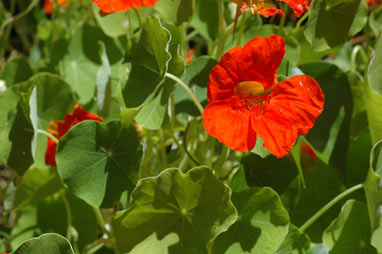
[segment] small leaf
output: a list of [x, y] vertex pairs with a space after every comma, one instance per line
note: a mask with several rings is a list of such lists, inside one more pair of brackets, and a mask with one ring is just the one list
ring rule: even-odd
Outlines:
[[95, 121], [84, 121], [72, 128], [65, 136], [61, 138], [56, 153], [57, 169], [62, 180], [75, 195], [93, 206], [112, 207], [114, 202], [120, 201], [122, 192], [128, 190], [129, 192], [133, 190], [139, 178], [138, 173], [140, 162], [142, 155], [142, 148], [140, 144], [134, 127], [124, 128], [120, 121], [113, 121], [106, 124]]
[[332, 48], [345, 42], [347, 38], [355, 35], [364, 27], [367, 22], [368, 7], [365, 0], [326, 0], [324, 1], [313, 1], [311, 5], [310, 4], [309, 18], [305, 31], [305, 36], [308, 42], [311, 44], [314, 51], [321, 51]]
[[288, 212], [284, 208], [278, 195], [271, 189], [266, 187], [260, 189], [256, 188], [252, 188], [237, 193], [233, 193], [232, 200], [238, 212], [238, 219], [227, 231], [218, 236], [214, 242], [212, 249], [212, 254], [218, 254], [222, 253], [229, 254], [243, 253], [260, 254], [273, 254], [280, 246], [288, 232], [289, 220]]
[[107, 117], [110, 109], [111, 99], [112, 94], [111, 93], [111, 69], [106, 50], [105, 45], [102, 41], [99, 41], [100, 49], [99, 53], [102, 64], [98, 70], [97, 74], [96, 85], [96, 91], [97, 111], [100, 116]]
[[185, 75], [183, 81], [191, 86], [196, 85], [202, 87], [207, 87], [207, 85], [209, 81], [209, 74], [213, 67], [215, 67], [218, 62], [214, 59], [208, 56], [201, 56], [193, 61], [191, 64], [187, 65]]
[[379, 252], [382, 252], [381, 238], [376, 238], [381, 236], [382, 228], [382, 141], [379, 141], [373, 148], [370, 155], [370, 163], [371, 167], [367, 176], [365, 184], [365, 191], [372, 233], [373, 233], [372, 244], [374, 246], [378, 249]]
[[28, 61], [22, 58], [13, 58], [9, 60], [8, 60], [3, 68], [2, 72], [0, 76], [0, 80], [4, 80], [6, 84], [7, 87], [11, 87], [9, 86], [28, 80], [33, 74], [33, 72]]
[[48, 233], [36, 238], [31, 239], [26, 241], [22, 244], [14, 251], [9, 254], [39, 254], [43, 253], [56, 254], [75, 254], [68, 240], [61, 236], [57, 234], [53, 233]]
[[374, 53], [370, 61], [369, 67], [368, 70], [368, 80], [373, 91], [377, 93], [378, 95], [382, 96], [382, 43], [382, 32], [381, 32], [375, 44], [375, 48]]
[[356, 200], [348, 200], [342, 208], [341, 212], [338, 217], [330, 225], [325, 231], [323, 235], [323, 241], [330, 251], [329, 253], [338, 254], [358, 253], [377, 254], [377, 252], [370, 244], [370, 226], [368, 222], [368, 217], [366, 205]]
[[301, 232], [297, 227], [292, 224], [290, 224], [288, 233], [280, 247], [275, 253], [276, 254], [310, 254], [310, 240], [308, 236], [304, 233]]
[[154, 8], [160, 15], [162, 19], [168, 23], [178, 26], [185, 22], [189, 20], [193, 13], [193, 6], [192, 1], [188, 0], [160, 0], [154, 7]]
[[251, 186], [263, 187], [268, 186], [272, 188], [278, 192], [278, 193], [282, 193], [296, 176], [298, 172], [296, 165], [293, 160], [287, 157], [277, 158], [271, 155], [264, 158], [264, 159], [257, 155], [252, 154], [241, 158], [241, 164], [244, 169], [248, 185]]
[[133, 44], [131, 52], [131, 70], [126, 84], [122, 91], [125, 103], [127, 108], [137, 108], [142, 106], [151, 100], [156, 90], [158, 85], [162, 83], [168, 67], [168, 62], [170, 59], [170, 53], [167, 51], [170, 38], [168, 31], [164, 29], [157, 18], [153, 17], [149, 17], [144, 26], [138, 43]]
[[[177, 169], [166, 169], [159, 176], [146, 178], [141, 180], [132, 194], [132, 198], [130, 208], [117, 214], [112, 223], [115, 230], [117, 246], [122, 253], [143, 254], [147, 253], [156, 254], [176, 254], [180, 253], [187, 254], [207, 254], [207, 243], [227, 229], [236, 219], [236, 211], [230, 200], [230, 189], [216, 179], [208, 168], [200, 167], [192, 169], [184, 174]], [[152, 249], [152, 244], [158, 245], [159, 240], [164, 242], [160, 248]]]

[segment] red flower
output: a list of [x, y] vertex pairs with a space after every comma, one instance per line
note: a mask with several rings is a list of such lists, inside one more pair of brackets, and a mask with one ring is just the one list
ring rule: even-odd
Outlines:
[[300, 160], [302, 168], [309, 170], [314, 168], [314, 165], [316, 161], [316, 155], [315, 153], [308, 143], [304, 141], [303, 140], [300, 149]]
[[208, 86], [208, 104], [203, 114], [203, 122], [207, 132], [232, 149], [239, 151], [249, 151], [254, 148], [257, 134], [264, 142], [264, 146], [273, 154], [278, 157], [286, 155], [293, 146], [298, 136], [305, 135], [314, 124], [316, 117], [323, 111], [324, 96], [317, 82], [308, 76], [304, 75], [299, 75], [278, 83], [276, 71], [280, 64], [285, 53], [285, 42], [283, 38], [277, 35], [272, 35], [267, 38], [257, 37], [248, 42], [244, 47], [236, 46], [223, 55], [221, 61], [211, 70]]
[[191, 64], [195, 53], [195, 50], [192, 48], [191, 47], [188, 51], [186, 59], [186, 63], [189, 64]]
[[[72, 113], [70, 114], [65, 114], [65, 120], [53, 120], [49, 123], [48, 132], [54, 136], [59, 140], [63, 135], [67, 133], [71, 127], [82, 121], [87, 120], [93, 120], [102, 122], [102, 118], [98, 117], [96, 114], [92, 114], [83, 109], [80, 105], [76, 104]], [[53, 139], [49, 138], [46, 152], [45, 156], [45, 160], [46, 164], [52, 166], [56, 166], [55, 156], [57, 144], [55, 143]]]
[[109, 13], [120, 12], [133, 8], [139, 8], [147, 6], [151, 6], [155, 5], [158, 0], [93, 0], [94, 3], [105, 13]]
[[[56, 7], [54, 3], [52, 2], [55, 0], [45, 0], [44, 3], [44, 9], [47, 14], [51, 14], [52, 12]], [[69, 5], [70, 1], [68, 0], [57, 0], [57, 3], [62, 6], [65, 7]]]
[[378, 6], [382, 4], [382, 1], [380, 0], [366, 0], [368, 5], [371, 6], [375, 1], [375, 6]]
[[[241, 12], [249, 8], [250, 8], [253, 14], [256, 12], [263, 16], [267, 17], [278, 14], [281, 16], [284, 16], [283, 12], [275, 7], [271, 0], [265, 1], [267, 0], [230, 0], [238, 5], [238, 10], [241, 10]], [[293, 10], [295, 16], [300, 17], [304, 13], [308, 11], [312, 0], [277, 0], [282, 1], [287, 3]]]
[[311, 5], [312, 0], [280, 0], [287, 3], [293, 10], [295, 16], [298, 17], [299, 17], [304, 13], [308, 11], [309, 11], [310, 3]]

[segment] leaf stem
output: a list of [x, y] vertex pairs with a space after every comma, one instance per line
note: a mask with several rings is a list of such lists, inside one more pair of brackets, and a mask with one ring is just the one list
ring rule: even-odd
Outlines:
[[142, 21], [139, 11], [135, 8], [134, 7], [135, 14], [136, 14], [140, 29], [140, 31], [143, 27]]
[[94, 207], [92, 206], [93, 209], [96, 216], [96, 217], [98, 224], [100, 227], [103, 233], [110, 237], [111, 236], [109, 231], [106, 227], [104, 219], [102, 214], [99, 208], [98, 207]]
[[188, 122], [186, 129], [184, 133], [183, 140], [183, 144], [184, 150], [193, 163], [194, 163], [198, 166], [202, 165], [192, 156], [192, 154], [188, 151], [187, 144], [187, 137], [188, 131], [190, 127], [190, 122]]
[[307, 17], [308, 19], [309, 13], [310, 12], [307, 12], [297, 21], [295, 29], [289, 34], [287, 35], [289, 36], [294, 34], [298, 32], [302, 24], [306, 19]]
[[360, 189], [364, 187], [364, 184], [358, 184], [346, 190], [337, 196], [329, 202], [317, 212], [309, 219], [298, 229], [302, 232], [303, 232], [308, 228], [315, 222], [327, 211], [339, 201], [343, 198], [355, 191]]
[[225, 42], [227, 38], [227, 33], [225, 33], [226, 27], [227, 26], [225, 21], [224, 14], [224, 4], [223, 0], [218, 0], [218, 11], [219, 19], [218, 38], [216, 55], [216, 59], [219, 60], [222, 55], [224, 51]]
[[185, 83], [180, 79], [174, 75], [170, 73], [166, 73], [165, 76], [173, 80], [183, 87], [192, 99], [194, 103], [202, 115], [204, 110], [203, 107], [196, 97], [194, 93], [192, 91], [188, 86], [186, 83]]
[[63, 202], [65, 206], [67, 217], [67, 232], [66, 237], [70, 242], [71, 240], [71, 235], [72, 221], [71, 210], [70, 205], [64, 193], [61, 193], [61, 195]]
[[45, 130], [38, 129], [38, 130], [37, 132], [46, 136], [50, 138], [57, 144], [58, 144], [59, 140], [54, 136], [48, 132], [44, 131]]

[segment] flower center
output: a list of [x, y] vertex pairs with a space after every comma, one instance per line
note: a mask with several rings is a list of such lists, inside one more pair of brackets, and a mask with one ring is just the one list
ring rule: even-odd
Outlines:
[[254, 96], [259, 95], [263, 95], [265, 91], [263, 85], [258, 82], [254, 81], [244, 81], [238, 83], [235, 88], [235, 94], [238, 95], [245, 96], [245, 95], [249, 96], [253, 95]]

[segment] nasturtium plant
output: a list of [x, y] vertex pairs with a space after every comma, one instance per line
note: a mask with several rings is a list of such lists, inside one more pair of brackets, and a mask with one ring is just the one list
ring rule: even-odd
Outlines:
[[20, 0], [0, 1], [0, 253], [95, 254], [253, 254], [364, 254], [382, 253], [382, 15], [382, 0]]

